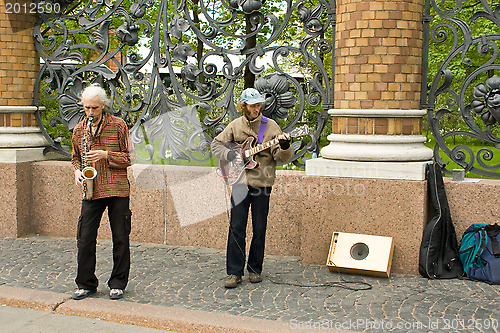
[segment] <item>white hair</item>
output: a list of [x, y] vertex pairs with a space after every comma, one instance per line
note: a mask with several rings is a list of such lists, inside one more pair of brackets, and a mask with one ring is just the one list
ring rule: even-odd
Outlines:
[[81, 95], [81, 102], [83, 105], [84, 98], [89, 98], [91, 99], [95, 97], [99, 97], [100, 101], [104, 106], [102, 111], [108, 113], [112, 114], [111, 109], [110, 100], [107, 96], [106, 92], [105, 91], [99, 84], [95, 83], [88, 85], [82, 92]]

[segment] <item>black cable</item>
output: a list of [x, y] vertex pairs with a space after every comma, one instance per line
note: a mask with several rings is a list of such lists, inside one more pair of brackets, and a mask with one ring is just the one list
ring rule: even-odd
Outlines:
[[[305, 284], [289, 282], [279, 281], [274, 280], [275, 277], [269, 275], [269, 279], [273, 284], [288, 285], [307, 288], [326, 287], [336, 287], [354, 291], [372, 290], [372, 285], [366, 282], [358, 281], [346, 281], [344, 280], [336, 282], [329, 282], [321, 284]], [[360, 285], [360, 287], [355, 287], [356, 285]]]
[[[358, 281], [346, 281], [341, 278], [341, 281], [335, 282], [329, 282], [322, 284], [317, 284], [309, 285], [297, 283], [279, 281], [275, 280], [276, 276], [269, 276], [269, 281], [275, 284], [283, 285], [287, 285], [301, 287], [309, 288], [318, 287], [336, 287], [354, 291], [372, 290], [372, 285], [366, 282]], [[230, 233], [234, 233], [233, 232], [230, 220], [230, 208], [228, 204], [228, 199], [229, 195], [228, 186], [230, 185], [225, 185], [225, 194], [226, 206], [229, 208], [226, 210], [229, 224], [229, 229]], [[244, 258], [246, 258], [246, 255], [240, 246], [240, 244], [235, 240], [237, 245]], [[255, 272], [255, 270], [247, 263], [248, 267]], [[354, 287], [349, 285], [359, 285], [363, 287]], [[337, 268], [337, 272], [340, 273]]]

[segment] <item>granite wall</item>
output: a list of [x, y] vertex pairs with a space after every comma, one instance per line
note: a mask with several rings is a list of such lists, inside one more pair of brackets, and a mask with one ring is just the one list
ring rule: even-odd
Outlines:
[[[278, 171], [278, 177], [272, 193], [266, 248], [266, 254], [299, 256], [304, 263], [325, 265], [333, 232], [346, 232], [394, 237], [395, 246], [392, 273], [418, 274], [418, 253], [423, 227], [432, 214], [427, 197], [427, 181], [385, 180], [305, 176], [302, 171]], [[129, 179], [131, 183], [132, 241], [225, 249], [227, 235], [229, 195], [228, 190], [217, 177], [213, 168], [135, 165], [129, 169]], [[0, 237], [17, 237], [29, 234], [74, 238], [80, 207], [81, 191], [74, 186], [70, 161], [46, 161], [23, 165], [0, 164], [2, 195], [8, 197], [11, 186], [22, 186], [14, 202], [4, 199], [3, 215], [0, 219]], [[456, 182], [446, 179], [445, 183], [453, 219], [459, 238], [469, 224], [477, 222], [495, 223], [500, 211], [494, 199], [500, 185], [497, 180], [483, 180], [477, 183]], [[106, 216], [101, 224], [99, 239], [111, 238]], [[29, 223], [13, 232], [12, 221], [16, 219], [16, 214]], [[251, 234], [250, 222], [247, 233]]]
[[32, 223], [30, 214], [32, 205], [31, 204], [32, 195], [31, 191], [32, 187], [31, 182], [31, 168], [30, 163], [24, 163], [12, 164], [0, 164], [0, 200], [1, 204], [0, 208], [2, 213], [0, 215], [0, 237], [19, 237], [32, 232]]

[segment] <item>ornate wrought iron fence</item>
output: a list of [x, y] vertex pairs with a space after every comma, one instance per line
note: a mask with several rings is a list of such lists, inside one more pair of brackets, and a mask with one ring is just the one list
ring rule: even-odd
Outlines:
[[[447, 173], [451, 173], [450, 168], [462, 168], [475, 174], [489, 177], [500, 178], [499, 163], [494, 157], [500, 147], [500, 77], [496, 75], [500, 69], [498, 56], [500, 35], [500, 4], [494, 4], [485, 0], [473, 2], [461, 0], [447, 1], [426, 0], [424, 18], [423, 83], [421, 104], [428, 112], [429, 125], [436, 142], [434, 153], [435, 160], [442, 165]], [[452, 163], [445, 162], [444, 156], [448, 156]], [[425, 85], [428, 76], [427, 88]]]
[[[335, 25], [335, 2], [326, 0], [300, 1], [283, 0], [164, 0], [157, 2], [150, 0], [91, 0], [79, 1], [51, 0], [44, 3], [59, 3], [57, 11], [42, 11], [35, 32], [36, 47], [43, 61], [36, 84], [34, 103], [39, 106], [41, 97], [38, 93], [41, 87], [46, 98], [58, 101], [59, 115], [51, 119], [51, 126], [62, 124], [70, 131], [84, 116], [78, 95], [88, 83], [97, 82], [103, 85], [111, 95], [114, 113], [131, 123], [131, 137], [138, 150], [138, 158], [148, 161], [158, 154], [163, 158], [170, 156], [177, 159], [203, 161], [210, 158], [209, 144], [228, 122], [238, 116], [235, 105], [243, 86], [255, 86], [266, 98], [265, 115], [278, 121], [284, 132], [307, 120], [314, 122], [313, 131], [309, 138], [293, 143], [295, 154], [293, 160], [296, 165], [303, 165], [307, 153], [315, 149], [328, 117], [327, 110], [333, 106], [333, 57]], [[58, 140], [49, 136], [45, 127], [41, 129], [51, 145], [48, 149], [67, 154]], [[148, 42], [147, 52], [139, 52], [137, 47], [142, 40]], [[36, 114], [41, 125], [41, 111]], [[271, 66], [265, 66], [262, 60], [267, 60]]]

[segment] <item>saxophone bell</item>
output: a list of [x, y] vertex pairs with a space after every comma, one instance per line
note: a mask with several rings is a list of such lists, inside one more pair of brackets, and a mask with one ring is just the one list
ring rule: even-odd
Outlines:
[[97, 174], [97, 172], [95, 168], [90, 166], [86, 166], [82, 171], [83, 177], [86, 180], [91, 180], [95, 178]]

